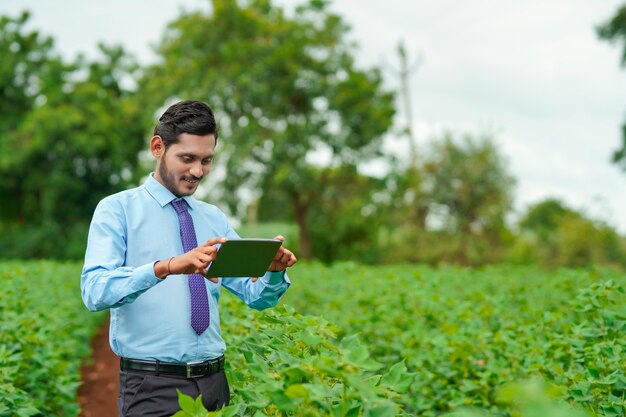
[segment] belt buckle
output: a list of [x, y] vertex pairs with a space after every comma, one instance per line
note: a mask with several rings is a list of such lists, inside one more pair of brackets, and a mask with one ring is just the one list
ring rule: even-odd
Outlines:
[[201, 364], [201, 362], [194, 362], [190, 363], [186, 363], [186, 376], [189, 380], [189, 378], [194, 378], [199, 376], [203, 376], [200, 374], [195, 374], [193, 373], [194, 367]]

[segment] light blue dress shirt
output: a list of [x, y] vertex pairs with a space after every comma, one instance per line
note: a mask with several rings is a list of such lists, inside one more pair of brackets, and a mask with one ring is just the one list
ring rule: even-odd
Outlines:
[[[209, 295], [210, 327], [198, 336], [190, 325], [190, 296], [187, 275], [171, 275], [164, 279], [156, 278], [154, 271], [154, 262], [183, 254], [177, 213], [169, 202], [177, 198], [151, 175], [144, 185], [106, 197], [98, 204], [91, 223], [81, 281], [82, 299], [90, 311], [111, 309], [110, 344], [113, 352], [122, 357], [170, 362], [188, 363], [217, 358], [225, 352], [225, 343], [221, 336], [218, 308], [220, 290], [223, 286], [244, 301], [248, 306], [260, 310], [274, 306], [290, 285], [290, 281], [284, 272], [273, 273], [268, 272], [255, 283], [248, 278], [220, 278], [217, 284], [206, 279], [205, 284]], [[188, 196], [184, 198], [189, 205], [199, 245], [213, 237], [239, 238], [238, 234], [230, 227], [224, 214], [216, 207]]]

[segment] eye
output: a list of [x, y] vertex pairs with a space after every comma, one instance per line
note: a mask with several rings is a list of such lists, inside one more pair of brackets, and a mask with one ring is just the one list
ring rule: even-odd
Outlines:
[[183, 162], [188, 163], [193, 161], [193, 158], [189, 156], [183, 156], [182, 158]]
[[212, 163], [213, 158], [211, 157], [212, 158], [207, 158], [202, 161], [203, 165], [208, 165]]

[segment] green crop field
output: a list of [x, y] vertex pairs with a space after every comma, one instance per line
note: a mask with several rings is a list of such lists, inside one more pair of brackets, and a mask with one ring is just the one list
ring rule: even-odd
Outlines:
[[90, 353], [90, 340], [106, 315], [88, 313], [81, 301], [79, 288], [80, 266], [74, 263], [12, 261], [14, 262], [0, 262], [0, 281], [2, 286], [0, 292], [0, 417], [53, 416], [76, 416], [79, 408], [75, 394], [80, 382], [79, 369], [82, 358]]
[[522, 381], [538, 377], [555, 384], [563, 390], [561, 396], [586, 409], [593, 415], [623, 416], [625, 411], [626, 367], [626, 305], [622, 288], [626, 280], [624, 274], [608, 270], [544, 272], [536, 268], [508, 267], [493, 267], [477, 270], [454, 268], [433, 269], [411, 266], [362, 267], [346, 264], [330, 268], [312, 265], [299, 271], [296, 286], [285, 296], [285, 301], [301, 313], [323, 316], [337, 326], [339, 338], [356, 333], [366, 343], [374, 358], [388, 366], [401, 360], [416, 376], [408, 391], [397, 399], [408, 413], [423, 416], [435, 416], [467, 405], [498, 412], [502, 408], [497, 402], [498, 389], [508, 382]]
[[[607, 269], [543, 271], [537, 268], [501, 266], [477, 270], [447, 267], [436, 269], [411, 265], [363, 266], [345, 263], [332, 266], [301, 263], [291, 270], [292, 284], [280, 307], [260, 313], [250, 309], [226, 292], [220, 301], [223, 333], [229, 348], [227, 369], [233, 391], [233, 404], [216, 415], [381, 416], [413, 415], [418, 416], [458, 415], [547, 417], [583, 415], [594, 416], [624, 416], [626, 407], [626, 307], [622, 288], [626, 282], [625, 274]], [[77, 416], [75, 393], [79, 379], [77, 358], [89, 354], [89, 339], [105, 316], [87, 312], [80, 301], [79, 284], [80, 265], [46, 262], [0, 262], [0, 277], [4, 285], [0, 297], [0, 416]], [[190, 398], [181, 397], [182, 415], [198, 415]]]

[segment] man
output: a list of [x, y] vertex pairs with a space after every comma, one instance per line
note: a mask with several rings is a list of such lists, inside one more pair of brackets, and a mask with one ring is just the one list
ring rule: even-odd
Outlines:
[[230, 227], [225, 216], [217, 207], [191, 198], [202, 178], [210, 172], [218, 136], [214, 115], [209, 106], [199, 101], [183, 101], [170, 106], [159, 120], [150, 143], [150, 149], [157, 162], [155, 171], [142, 186], [106, 197], [97, 205], [90, 228], [81, 283], [83, 302], [92, 311], [111, 309], [110, 336], [111, 349], [121, 358], [119, 416], [170, 416], [178, 410], [177, 389], [194, 397], [202, 394], [205, 407], [211, 410], [227, 405], [230, 397], [228, 383], [223, 369], [225, 344], [221, 336], [217, 304], [222, 286], [235, 294], [251, 307], [259, 310], [274, 306], [291, 283], [284, 271], [297, 262], [293, 253], [283, 247], [279, 250], [264, 276], [259, 278], [205, 278], [208, 264], [216, 257], [217, 245], [238, 236]]

